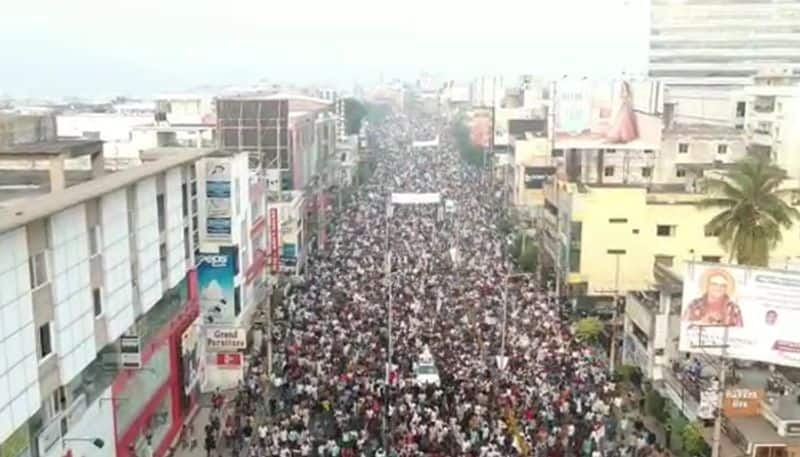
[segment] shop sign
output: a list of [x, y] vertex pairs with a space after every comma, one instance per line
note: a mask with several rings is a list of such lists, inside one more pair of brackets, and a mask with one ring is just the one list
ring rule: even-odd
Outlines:
[[278, 216], [278, 208], [272, 207], [269, 211], [270, 248], [270, 263], [272, 272], [274, 273], [278, 272], [280, 266], [279, 237], [279, 229], [280, 231]]
[[216, 356], [216, 364], [221, 367], [240, 367], [242, 364], [242, 353], [218, 353]]
[[229, 352], [241, 350], [246, 348], [246, 333], [244, 329], [237, 327], [210, 327], [206, 331], [207, 342], [206, 347], [210, 352]]
[[42, 430], [39, 434], [37, 440], [39, 452], [39, 455], [45, 455], [57, 444], [61, 437], [61, 422], [62, 416], [58, 415], [50, 421]]
[[142, 367], [141, 348], [141, 341], [139, 336], [123, 336], [120, 337], [120, 361], [123, 369], [137, 369]]
[[759, 390], [744, 388], [735, 388], [726, 390], [723, 402], [723, 412], [726, 417], [751, 417], [761, 415], [761, 405], [764, 394], [763, 390]]

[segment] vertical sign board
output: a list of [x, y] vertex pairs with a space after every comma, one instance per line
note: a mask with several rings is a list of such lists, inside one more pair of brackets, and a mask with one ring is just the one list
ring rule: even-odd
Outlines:
[[270, 241], [270, 264], [272, 272], [276, 274], [279, 270], [280, 264], [279, 239], [279, 234], [280, 226], [279, 228], [278, 208], [272, 207], [269, 211]]
[[219, 239], [228, 239], [231, 235], [231, 162], [227, 159], [206, 159], [206, 176], [205, 180], [206, 190], [206, 207], [207, 211], [206, 226], [208, 238]]
[[120, 337], [120, 361], [122, 369], [136, 369], [141, 368], [142, 364], [141, 351], [141, 341], [139, 336], [126, 336], [124, 335]]
[[198, 333], [200, 322], [199, 316], [183, 333], [181, 337], [181, 358], [183, 377], [183, 385], [185, 394], [189, 395], [199, 381], [201, 372], [200, 365], [200, 350], [198, 342]]
[[236, 317], [234, 295], [234, 260], [232, 255], [228, 253], [212, 254], [202, 254], [197, 255], [198, 285], [200, 297], [200, 312], [204, 322], [210, 324], [228, 324], [233, 323]]

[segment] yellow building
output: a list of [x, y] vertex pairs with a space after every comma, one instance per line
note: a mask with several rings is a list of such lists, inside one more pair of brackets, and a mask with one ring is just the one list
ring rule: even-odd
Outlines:
[[[554, 265], [561, 265], [562, 284], [571, 296], [612, 297], [618, 288], [621, 292], [651, 289], [654, 283], [653, 267], [656, 262], [681, 272], [685, 261], [727, 262], [728, 256], [714, 235], [706, 232], [705, 225], [720, 209], [700, 209], [696, 204], [705, 195], [681, 191], [681, 186], [670, 185], [645, 187], [622, 185], [583, 185], [550, 179], [544, 186], [545, 207], [543, 216], [544, 226], [544, 251]], [[783, 268], [800, 255], [800, 223], [783, 235], [784, 241], [772, 252], [770, 264], [774, 267]]]

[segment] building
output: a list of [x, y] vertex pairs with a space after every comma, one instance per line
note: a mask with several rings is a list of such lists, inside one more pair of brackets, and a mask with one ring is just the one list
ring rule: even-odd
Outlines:
[[[713, 408], [707, 400], [712, 378], [717, 377], [719, 364], [708, 356], [686, 353], [679, 350], [682, 293], [684, 286], [684, 269], [654, 262], [652, 271], [653, 283], [646, 290], [629, 292], [625, 298], [621, 352], [621, 363], [638, 368], [644, 376], [667, 401], [666, 412], [673, 429], [691, 422], [699, 424]], [[722, 455], [760, 456], [765, 455], [790, 455], [800, 444], [800, 407], [794, 394], [800, 386], [793, 368], [776, 366], [770, 369], [763, 364], [733, 360], [735, 376], [728, 378], [723, 405], [723, 432], [720, 443]], [[701, 433], [710, 445], [713, 439], [713, 427], [701, 427]]]
[[[198, 308], [194, 250], [192, 236], [197, 196], [194, 166], [208, 151], [191, 151], [113, 173], [104, 171], [100, 141], [89, 140], [49, 140], [0, 146], [0, 157], [5, 160], [37, 160], [50, 162], [49, 173], [37, 175], [47, 181], [28, 196], [0, 188], [0, 275], [3, 284], [0, 305], [4, 325], [0, 342], [0, 443], [12, 455], [111, 457], [130, 454], [163, 456], [185, 420], [198, 404], [197, 384], [202, 370], [196, 345]], [[72, 184], [65, 180], [64, 160], [88, 154], [93, 173]], [[102, 439], [101, 447], [77, 439]]]
[[[713, 235], [705, 230], [705, 225], [719, 210], [698, 208], [696, 203], [705, 196], [701, 193], [685, 191], [685, 185], [636, 185], [571, 183], [551, 177], [544, 185], [545, 209], [543, 213], [544, 229], [544, 246], [547, 259], [555, 266], [571, 297], [584, 297], [585, 301], [607, 299], [617, 292], [647, 290], [654, 281], [652, 272], [654, 263], [680, 268], [688, 260], [718, 262], [726, 258], [726, 254]], [[782, 268], [789, 259], [800, 256], [800, 237], [796, 227], [784, 233], [784, 241], [772, 251], [771, 263]]]
[[784, 64], [794, 72], [800, 71], [800, 1], [792, 0], [765, 2], [754, 0], [723, 0], [711, 2], [702, 0], [652, 0], [651, 7], [649, 77], [661, 79], [669, 86], [699, 86], [724, 89], [744, 88], [761, 68]]
[[778, 165], [786, 170], [791, 177], [800, 178], [800, 158], [797, 153], [800, 149], [800, 132], [797, 127], [800, 123], [800, 74], [791, 73], [786, 67], [762, 71], [752, 79], [754, 83], [744, 88], [748, 105], [745, 122], [748, 146], [754, 151], [769, 153]]
[[77, 138], [103, 141], [103, 150], [106, 166], [112, 169], [126, 168], [140, 164], [140, 150], [158, 146], [158, 142], [154, 140], [137, 146], [133, 139], [133, 131], [135, 127], [153, 123], [153, 111], [152, 106], [149, 114], [139, 111], [127, 110], [123, 112], [103, 113], [69, 112], [60, 113], [56, 117], [57, 131], [58, 137]]
[[473, 107], [500, 107], [505, 94], [505, 86], [503, 76], [496, 75], [480, 76], [474, 79], [470, 85], [470, 100]]

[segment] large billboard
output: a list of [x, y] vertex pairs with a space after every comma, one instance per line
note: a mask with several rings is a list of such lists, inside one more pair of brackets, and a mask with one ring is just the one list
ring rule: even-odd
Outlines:
[[727, 357], [765, 362], [774, 364], [800, 367], [800, 332], [795, 328], [800, 320], [800, 273], [729, 265], [701, 263], [689, 263], [684, 276], [683, 303], [681, 318], [680, 350], [715, 355], [720, 355], [724, 344]]
[[214, 239], [226, 239], [231, 237], [231, 198], [236, 196], [231, 196], [231, 161], [227, 159], [207, 159], [205, 184], [206, 188], [206, 232], [208, 237]]
[[652, 82], [631, 82], [623, 80], [606, 81], [578, 80], [567, 79], [556, 82], [553, 89], [555, 101], [555, 131], [556, 149], [659, 149], [661, 141], [662, 121], [652, 110], [638, 109], [653, 104], [653, 92], [650, 88]]
[[230, 324], [234, 322], [236, 317], [234, 290], [234, 259], [231, 253], [207, 254], [200, 253], [197, 258], [198, 284], [200, 299], [200, 313], [205, 323], [222, 324]]

